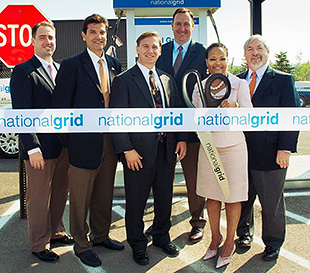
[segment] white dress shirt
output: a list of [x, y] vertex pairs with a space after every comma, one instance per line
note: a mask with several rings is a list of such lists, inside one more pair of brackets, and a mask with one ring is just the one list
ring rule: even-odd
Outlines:
[[156, 84], [159, 89], [161, 95], [163, 106], [164, 109], [165, 107], [165, 97], [163, 88], [160, 80], [155, 68], [155, 66], [151, 69], [148, 68], [141, 64], [142, 63], [137, 62], [137, 64], [141, 71], [149, 87], [149, 90], [152, 97], [153, 99], [153, 95], [151, 93], [151, 87], [149, 81], [149, 77], [150, 77], [149, 73], [150, 69], [153, 73], [153, 76]]

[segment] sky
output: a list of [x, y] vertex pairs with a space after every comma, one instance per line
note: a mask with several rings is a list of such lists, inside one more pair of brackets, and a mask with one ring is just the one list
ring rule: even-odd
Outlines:
[[[291, 64], [296, 64], [296, 57], [300, 51], [303, 57], [303, 62], [310, 61], [310, 29], [309, 0], [297, 0], [293, 1], [275, 0], [265, 0], [262, 4], [262, 33], [266, 40], [270, 48], [270, 57], [271, 61], [275, 61], [274, 54], [282, 51], [286, 52], [289, 60]], [[234, 58], [234, 65], [241, 65], [243, 54], [243, 44], [250, 35], [250, 4], [248, 0], [221, 0], [221, 8], [213, 14], [219, 34], [221, 42], [228, 46], [230, 62]], [[113, 0], [55, 0], [51, 1], [43, 0], [25, 0], [13, 1], [1, 0], [0, 5], [0, 11], [9, 3], [34, 3], [48, 17], [52, 20], [77, 19], [83, 19], [93, 13], [98, 13], [109, 19], [115, 18], [113, 7]], [[210, 20], [208, 18], [207, 39], [209, 44], [217, 41], [215, 33]]]

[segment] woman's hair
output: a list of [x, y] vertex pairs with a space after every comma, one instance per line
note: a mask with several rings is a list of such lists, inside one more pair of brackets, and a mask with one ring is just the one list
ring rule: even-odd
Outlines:
[[213, 48], [223, 48], [226, 54], [226, 57], [228, 57], [228, 51], [227, 47], [223, 44], [219, 42], [215, 43], [213, 43], [209, 46], [207, 47], [206, 52], [206, 59], [208, 59], [208, 56], [210, 52]]

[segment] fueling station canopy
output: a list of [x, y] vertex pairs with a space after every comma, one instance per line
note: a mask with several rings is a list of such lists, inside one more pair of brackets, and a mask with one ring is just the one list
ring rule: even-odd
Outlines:
[[[195, 17], [198, 17], [198, 25], [195, 26], [197, 36], [196, 40], [204, 44], [207, 44], [207, 18], [208, 14], [212, 14], [220, 8], [221, 0], [133, 0], [113, 0], [113, 7], [117, 16], [126, 16], [127, 44], [127, 66], [128, 68], [135, 64], [135, 41], [140, 33], [136, 33], [137, 25], [136, 21], [137, 17], [142, 17], [146, 19], [146, 25], [148, 25], [149, 30], [156, 30], [157, 25], [152, 27], [149, 23], [149, 19], [152, 17], [164, 17], [164, 19], [172, 18], [172, 16], [175, 10], [182, 7], [189, 8], [193, 13]], [[172, 34], [170, 24], [165, 23], [170, 29]], [[160, 20], [157, 22], [167, 22], [167, 20]], [[141, 19], [138, 24], [141, 26]], [[161, 35], [160, 31], [157, 32]]]

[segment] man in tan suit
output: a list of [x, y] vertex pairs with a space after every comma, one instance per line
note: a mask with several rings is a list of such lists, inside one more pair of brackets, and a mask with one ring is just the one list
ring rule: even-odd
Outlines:
[[[66, 234], [62, 219], [68, 192], [68, 164], [67, 149], [63, 148], [59, 138], [54, 134], [19, 134], [21, 145], [20, 154], [25, 163], [27, 176], [27, 192], [26, 200], [28, 224], [30, 243], [33, 254], [40, 259], [46, 261], [56, 261], [60, 257], [50, 249], [50, 243], [72, 244], [74, 242], [72, 238]], [[12, 99], [12, 104], [14, 109], [44, 108], [51, 108], [51, 98], [54, 88], [54, 79], [60, 65], [53, 61], [52, 56], [56, 48], [55, 29], [53, 25], [49, 22], [42, 22], [32, 27], [32, 42], [35, 54], [31, 59], [15, 67], [13, 71], [10, 83], [10, 87]]]

